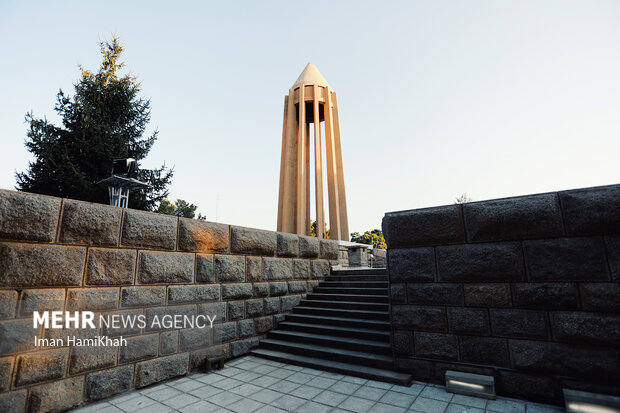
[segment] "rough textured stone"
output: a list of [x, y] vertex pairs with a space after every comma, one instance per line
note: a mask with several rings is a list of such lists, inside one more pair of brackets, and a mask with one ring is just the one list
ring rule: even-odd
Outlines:
[[[495, 376], [495, 369], [469, 365], [465, 364], [458, 363], [444, 362], [435, 361], [433, 367], [434, 373], [434, 377], [438, 379], [443, 383], [445, 382], [445, 374], [447, 370], [457, 371], [476, 374]], [[454, 412], [457, 413], [463, 413], [461, 412]]]
[[87, 346], [85, 347], [75, 347], [71, 348], [71, 353], [69, 359], [69, 373], [73, 375], [74, 374], [81, 373], [86, 371], [99, 369], [114, 366], [116, 363], [117, 347], [97, 347]]
[[331, 270], [329, 262], [324, 260], [313, 260], [311, 264], [312, 271], [311, 273], [313, 279], [317, 279], [322, 280], [329, 275]]
[[253, 288], [252, 284], [246, 283], [238, 284], [221, 284], [221, 290], [222, 299], [226, 300], [235, 299], [243, 299], [252, 297], [253, 292]]
[[620, 185], [614, 185], [610, 186], [606, 186], [565, 191], [559, 193], [563, 211], [564, 220], [568, 235], [585, 235], [616, 234], [620, 233], [620, 215], [617, 213], [620, 209]]
[[271, 281], [278, 280], [288, 280], [293, 279], [293, 262], [291, 259], [277, 258], [263, 258], [263, 272], [265, 280]]
[[568, 344], [554, 343], [540, 341], [510, 340], [510, 350], [514, 368], [545, 373], [551, 372], [579, 377], [591, 377], [599, 379], [620, 377], [620, 361], [616, 350], [610, 349], [577, 346]]
[[86, 252], [86, 248], [67, 246], [0, 243], [0, 285], [13, 287], [30, 286], [40, 287], [45, 286], [72, 286], [81, 284]]
[[289, 281], [288, 284], [288, 288], [290, 293], [306, 293], [308, 289], [307, 283], [304, 281]]
[[103, 310], [110, 310], [118, 308], [118, 302], [119, 288], [82, 288], [80, 289], [68, 289], [67, 297], [66, 310], [86, 310], [90, 311]]
[[513, 288], [514, 306], [521, 308], [544, 309], [573, 309], [579, 307], [579, 294], [576, 284], [570, 283], [553, 283], [517, 283], [513, 284]]
[[294, 259], [293, 262], [293, 273], [295, 279], [310, 279], [310, 261], [306, 260]]
[[246, 317], [245, 316], [245, 302], [243, 301], [234, 301], [228, 303], [228, 319], [231, 320], [235, 320]]
[[209, 315], [212, 319], [215, 317], [214, 323], [218, 323], [222, 322], [227, 321], [227, 302], [216, 302], [214, 303], [200, 304], [199, 306], [198, 313], [202, 315]]
[[417, 248], [413, 249], [390, 249], [388, 252], [390, 282], [425, 282], [434, 281], [436, 272], [435, 265], [435, 260], [432, 248]]
[[264, 299], [264, 312], [266, 315], [275, 314], [280, 312], [280, 298], [276, 297], [272, 298], [268, 298]]
[[273, 283], [269, 283], [270, 293], [271, 296], [277, 296], [284, 295], [288, 293], [288, 286], [286, 282], [275, 282]]
[[168, 287], [168, 304], [175, 304], [191, 302], [201, 302], [213, 300], [219, 300], [220, 296], [220, 287], [217, 285], [195, 285], [173, 286]]
[[620, 315], [614, 314], [608, 314], [577, 312], [559, 312], [552, 315], [552, 325], [554, 337], [559, 341], [563, 341], [588, 344], [600, 344], [612, 346], [617, 346], [620, 342]]
[[4, 319], [11, 318], [15, 317], [16, 313], [18, 294], [17, 290], [0, 290], [0, 319]]
[[498, 370], [499, 375], [496, 386], [508, 395], [515, 396], [548, 403], [557, 403], [558, 401], [556, 386], [554, 380], [549, 377], [507, 370]]
[[501, 241], [563, 236], [563, 229], [561, 211], [557, 193], [544, 194], [463, 204], [464, 216], [469, 242]]
[[582, 306], [583, 310], [613, 312], [620, 315], [620, 283], [582, 283], [580, 286], [580, 293]]
[[248, 318], [253, 317], [262, 316], [264, 313], [263, 299], [261, 298], [261, 299], [246, 300], [246, 308], [247, 316]]
[[605, 241], [607, 254], [611, 271], [613, 281], [620, 281], [620, 236], [616, 237], [605, 237]]
[[138, 279], [140, 283], [178, 283], [191, 282], [193, 278], [194, 262], [194, 258], [193, 254], [181, 253], [155, 252], [141, 252], [139, 258], [140, 262], [139, 266]]
[[63, 208], [62, 219], [59, 238], [61, 243], [70, 244], [103, 245], [109, 245], [114, 246], [118, 245], [120, 225], [121, 221], [122, 209], [105, 205], [65, 199], [63, 203]]
[[187, 374], [188, 370], [189, 357], [189, 353], [178, 354], [141, 362], [136, 364], [136, 377], [135, 384], [136, 388], [141, 388], [157, 382], [178, 376]]
[[206, 252], [227, 252], [229, 247], [229, 226], [222, 224], [197, 220], [196, 219], [180, 218], [179, 223], [179, 250], [185, 251], [205, 253]]
[[245, 282], [245, 257], [241, 256], [237, 256], [215, 255], [215, 282], [219, 283], [228, 282]]
[[34, 387], [30, 390], [29, 405], [29, 412], [41, 412], [64, 411], [76, 406], [83, 401], [84, 385], [84, 376], [75, 377], [59, 381], [55, 381]]
[[21, 386], [54, 379], [59, 379], [63, 377], [65, 373], [69, 348], [63, 348], [24, 354], [17, 357], [17, 368], [15, 378], [15, 386]]
[[166, 355], [178, 352], [179, 334], [178, 330], [176, 331], [167, 331], [160, 333], [160, 355]]
[[277, 255], [281, 257], [297, 257], [299, 254], [299, 239], [298, 235], [294, 234], [282, 233], [277, 233]]
[[253, 320], [249, 319], [245, 319], [247, 320], [241, 320], [237, 322], [237, 325], [238, 337], [241, 338], [249, 337], [254, 335], [254, 324]]
[[301, 295], [291, 295], [289, 296], [285, 296], [281, 298], [281, 311], [284, 312], [288, 312], [292, 310], [295, 306], [299, 305], [301, 299]]
[[411, 331], [401, 330], [396, 330], [393, 334], [393, 346], [395, 354], [406, 355], [413, 355], [413, 349], [414, 345], [413, 334]]
[[257, 284], [253, 284], [253, 296], [256, 297], [265, 297], [269, 295], [270, 287], [269, 288], [269, 283], [255, 283]]
[[196, 283], [214, 283], [214, 255], [208, 255], [196, 254]]
[[486, 309], [459, 307], [447, 307], [447, 315], [449, 330], [451, 333], [478, 335], [490, 335], [490, 327], [488, 313]]
[[603, 250], [601, 238], [561, 238], [557, 239], [528, 241], [524, 242], [524, 248], [529, 279], [533, 281], [567, 280], [567, 281], [580, 280], [588, 281], [593, 280], [609, 280], [609, 276]]
[[320, 258], [328, 260], [338, 260], [339, 256], [339, 249], [337, 241], [324, 239], [320, 239]]
[[492, 332], [494, 336], [519, 338], [533, 338], [544, 339], [548, 337], [549, 333], [549, 328], [547, 322], [547, 313], [542, 311], [510, 309], [490, 309], [490, 317]]
[[415, 332], [414, 337], [415, 355], [419, 357], [442, 358], [440, 359], [455, 360], [458, 358], [458, 353], [457, 336], [450, 334], [431, 333], [419, 332]]
[[90, 248], [88, 254], [88, 261], [86, 277], [86, 283], [93, 285], [115, 285], [132, 284], [134, 279], [136, 256], [136, 251], [132, 250], [109, 249], [99, 248]]
[[429, 307], [409, 305], [392, 305], [392, 322], [394, 326], [411, 327], [417, 331], [446, 332], [446, 319], [445, 308], [441, 307]]
[[390, 284], [390, 288], [389, 292], [390, 296], [390, 302], [393, 304], [406, 304], [407, 298], [406, 284]]
[[238, 340], [230, 343], [230, 351], [232, 357], [237, 357], [246, 354], [248, 354], [251, 348], [258, 346], [258, 339], [255, 337], [246, 339]]
[[272, 256], [276, 253], [277, 237], [275, 232], [232, 226], [231, 227], [231, 252], [240, 254], [257, 255]]
[[466, 306], [483, 307], [511, 307], [511, 301], [510, 284], [502, 284], [488, 283], [486, 284], [478, 284], [464, 285], [464, 297]]
[[[192, 317], [197, 315], [196, 306], [195, 304], [193, 305], [172, 306], [149, 308], [145, 309], [146, 321], [147, 325], [144, 331], [150, 331], [164, 329], [162, 317], [166, 315], [173, 317], [176, 315]], [[153, 324], [153, 320], [157, 320], [161, 325]], [[225, 302], [224, 305], [224, 312], [225, 310]]]
[[21, 240], [48, 242], [52, 242], [55, 238], [60, 208], [60, 199], [45, 196], [30, 194], [29, 193], [0, 190], [0, 239]]
[[205, 349], [200, 349], [192, 351], [189, 358], [189, 367], [190, 371], [208, 372], [211, 367], [209, 363], [209, 359], [229, 358], [230, 356], [229, 343], [211, 346]]
[[133, 365], [129, 365], [96, 372], [88, 374], [86, 378], [86, 386], [87, 398], [90, 400], [98, 400], [109, 397], [115, 394], [121, 393], [130, 390], [132, 387], [133, 375]]
[[[194, 328], [184, 329], [179, 331], [179, 342], [180, 350], [183, 351], [199, 347], [204, 347], [212, 344], [210, 327], [204, 328]], [[208, 323], [208, 320], [205, 320], [205, 323]], [[216, 327], [214, 323], [214, 332]]]
[[524, 276], [523, 260], [520, 243], [502, 243], [500, 244], [474, 244], [440, 247], [436, 247], [439, 280], [446, 282], [481, 282], [504, 281], [522, 281]]
[[159, 334], [150, 334], [148, 335], [143, 335], [127, 338], [127, 346], [119, 346], [119, 364], [120, 364], [156, 357], [158, 353], [159, 341]]
[[213, 339], [215, 343], [228, 342], [236, 338], [237, 331], [236, 322], [221, 323], [223, 324], [214, 325], [213, 334]]
[[465, 242], [465, 232], [463, 222], [461, 205], [446, 206], [388, 213], [384, 216], [382, 224], [383, 232], [389, 248], [401, 248], [459, 243]]
[[123, 223], [122, 234], [122, 245], [142, 247], [147, 247], [170, 250], [174, 250], [176, 246], [177, 232], [177, 224], [178, 218], [169, 215], [152, 213], [126, 209]]
[[477, 363], [494, 366], [510, 366], [510, 359], [508, 353], [507, 340], [502, 338], [464, 336], [459, 337], [460, 351], [460, 361], [467, 362]]
[[137, 307], [159, 305], [165, 304], [166, 294], [166, 286], [155, 286], [153, 287], [125, 287], [121, 288], [121, 307]]
[[246, 280], [249, 282], [259, 282], [264, 280], [262, 270], [262, 259], [259, 257], [252, 257], [248, 256], [246, 259]]
[[11, 376], [13, 368], [14, 357], [2, 357], [0, 360], [0, 393], [6, 391], [10, 388], [11, 380]]
[[461, 284], [437, 283], [418, 283], [414, 284], [408, 284], [407, 293], [407, 300], [409, 304], [448, 305], [463, 305], [463, 290]]
[[21, 413], [26, 411], [27, 390], [26, 389], [22, 390], [16, 391], [0, 394], [0, 411], [7, 413]]
[[39, 289], [27, 290], [29, 289], [22, 291], [20, 306], [20, 316], [25, 317], [31, 316], [35, 310], [40, 312], [45, 311], [63, 311], [65, 302], [65, 289]]
[[298, 237], [299, 241], [299, 257], [306, 258], [318, 258], [320, 250], [319, 241], [317, 237], [301, 236]]
[[[102, 335], [115, 336], [125, 336], [139, 334], [141, 331], [140, 323], [137, 321], [137, 317], [143, 314], [143, 309], [134, 309], [132, 310], [123, 310], [105, 313], [101, 314], [101, 317], [97, 316], [95, 320], [102, 320], [101, 327]], [[98, 321], [94, 325], [99, 325]]]
[[262, 334], [267, 332], [272, 329], [273, 329], [273, 317], [271, 316], [264, 316], [266, 317], [262, 317], [256, 318], [254, 320], [254, 325], [256, 333], [257, 334]]

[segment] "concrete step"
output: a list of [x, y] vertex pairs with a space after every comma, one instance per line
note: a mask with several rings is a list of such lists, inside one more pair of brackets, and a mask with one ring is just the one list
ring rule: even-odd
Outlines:
[[386, 321], [372, 320], [364, 320], [341, 317], [331, 317], [314, 315], [296, 314], [292, 313], [285, 316], [285, 321], [323, 325], [340, 326], [350, 328], [373, 329], [383, 331], [390, 331], [391, 327], [390, 322]]
[[342, 337], [303, 332], [282, 330], [277, 329], [269, 332], [267, 338], [276, 340], [307, 344], [313, 344], [326, 347], [330, 347], [371, 353], [376, 354], [391, 355], [391, 347], [389, 343], [375, 341], [351, 337]]
[[326, 316], [338, 316], [350, 318], [380, 320], [389, 321], [389, 312], [385, 311], [352, 310], [336, 308], [308, 307], [298, 306], [293, 309], [293, 313], [298, 314], [304, 314]]
[[368, 268], [364, 267], [364, 268], [337, 269], [332, 269], [331, 275], [387, 275], [387, 270], [384, 268]]
[[390, 331], [384, 331], [372, 329], [358, 328], [353, 328], [338, 326], [316, 324], [288, 321], [283, 321], [278, 324], [278, 329], [282, 330], [308, 332], [309, 333], [343, 337], [351, 337], [387, 343], [389, 344], [390, 340]]
[[388, 281], [323, 281], [319, 283], [319, 287], [342, 288], [381, 288], [388, 289]]
[[388, 278], [387, 275], [331, 275], [326, 277], [325, 276], [325, 281], [378, 281], [387, 282]]
[[343, 288], [339, 287], [324, 287], [320, 286], [313, 289], [313, 293], [322, 294], [354, 295], [377, 295], [388, 296], [387, 288], [355, 288], [347, 287]]
[[385, 311], [385, 312], [389, 311], [389, 304], [385, 303], [360, 302], [352, 301], [336, 301], [314, 300], [310, 300], [302, 299], [299, 305], [306, 307], [331, 308], [353, 309], [356, 310]]
[[311, 300], [337, 301], [360, 302], [372, 302], [387, 303], [388, 301], [388, 295], [377, 295], [345, 294], [338, 294], [316, 293], [308, 293], [306, 299]]
[[301, 355], [293, 354], [261, 348], [254, 348], [250, 353], [255, 356], [261, 357], [280, 362], [307, 367], [368, 379], [382, 381], [405, 386], [409, 386], [413, 379], [411, 375], [395, 372], [390, 370], [375, 368], [364, 365], [359, 365], [333, 361], [327, 362], [323, 359]]

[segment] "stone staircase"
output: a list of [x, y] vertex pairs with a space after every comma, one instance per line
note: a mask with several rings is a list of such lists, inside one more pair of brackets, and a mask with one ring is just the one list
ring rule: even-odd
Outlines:
[[390, 341], [390, 322], [388, 292], [388, 281], [386, 269], [360, 269], [332, 270], [331, 274], [322, 282], [279, 324], [277, 329], [269, 332], [266, 338], [260, 341], [259, 347], [250, 351], [253, 355], [287, 363], [403, 385], [408, 385], [413, 378], [409, 375], [393, 371], [393, 362]]

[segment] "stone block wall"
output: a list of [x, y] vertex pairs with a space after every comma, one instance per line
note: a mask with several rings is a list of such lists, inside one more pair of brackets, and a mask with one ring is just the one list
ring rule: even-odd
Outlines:
[[[0, 190], [0, 411], [57, 411], [202, 369], [210, 357], [230, 358], [245, 354], [297, 304], [301, 298], [330, 272], [330, 264], [338, 261], [338, 242], [294, 235], [239, 227], [12, 191]], [[147, 321], [166, 314], [217, 316], [213, 329], [162, 329], [133, 326], [96, 330], [56, 330], [33, 327], [33, 310], [88, 310], [103, 314], [143, 315]], [[101, 347], [98, 351], [75, 346], [35, 348], [34, 337], [53, 338], [69, 335], [86, 338], [101, 335], [126, 338], [127, 346]]]
[[388, 245], [388, 263], [393, 331], [393, 349], [397, 368], [411, 372], [418, 379], [443, 382], [446, 369], [493, 375], [500, 394], [554, 403], [561, 403], [561, 387], [620, 395], [620, 233], [620, 185], [615, 185], [390, 213], [383, 218], [383, 229]]

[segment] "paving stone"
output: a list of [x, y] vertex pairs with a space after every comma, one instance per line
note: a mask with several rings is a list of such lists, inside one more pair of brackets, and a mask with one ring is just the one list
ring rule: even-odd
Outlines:
[[316, 376], [300, 372], [297, 372], [285, 378], [289, 381], [296, 382], [294, 383], [304, 384], [308, 382]]
[[406, 409], [378, 402], [367, 412], [369, 413], [405, 413]]
[[320, 393], [324, 391], [324, 389], [317, 388], [309, 386], [301, 386], [296, 389], [288, 393], [289, 394], [293, 396], [301, 398], [310, 400], [312, 399]]
[[195, 219], [179, 218], [179, 250], [193, 252], [226, 252], [229, 247], [229, 226], [223, 224], [197, 220]]
[[373, 380], [369, 380], [364, 384], [367, 386], [388, 390], [392, 387], [392, 384], [386, 382]]
[[427, 398], [449, 402], [452, 400], [453, 394], [446, 392], [445, 388], [436, 386], [429, 386], [427, 385], [420, 394], [421, 397], [425, 397]]
[[63, 203], [63, 210], [59, 241], [65, 244], [98, 245], [107, 245], [114, 246], [118, 245], [121, 219], [122, 209], [105, 205], [65, 199]]
[[464, 405], [468, 407], [472, 407], [484, 409], [488, 400], [482, 398], [463, 395], [459, 394], [455, 394], [450, 402], [461, 405]]
[[349, 395], [353, 394], [355, 391], [359, 389], [360, 385], [343, 381], [340, 381], [336, 383], [329, 387], [329, 390], [344, 394]]
[[60, 208], [61, 199], [16, 191], [0, 190], [0, 239], [21, 240], [47, 242], [52, 242], [55, 238]]
[[464, 413], [462, 412], [471, 413], [484, 413], [484, 410], [482, 409], [477, 408], [469, 406], [458, 404], [450, 403], [445, 411], [445, 413]]
[[428, 413], [443, 413], [447, 407], [448, 403], [444, 401], [440, 401], [420, 396], [413, 403], [410, 408], [415, 411], [423, 412]]
[[272, 405], [283, 409], [290, 412], [295, 411], [297, 408], [306, 403], [306, 400], [285, 394], [281, 397], [275, 400], [271, 403]]
[[296, 409], [295, 412], [298, 413], [326, 413], [332, 411], [332, 407], [327, 405], [321, 404], [315, 402], [309, 401]]
[[367, 386], [363, 386], [355, 392], [352, 396], [360, 397], [365, 399], [377, 401], [386, 394], [387, 390]]
[[342, 402], [338, 407], [344, 409], [355, 412], [366, 412], [374, 405], [374, 401], [358, 397], [352, 396]]
[[148, 397], [160, 402], [182, 394], [182, 392], [172, 387], [165, 385], [159, 385], [161, 386], [156, 386], [157, 390], [148, 393], [147, 395]]
[[124, 401], [115, 405], [122, 410], [128, 412], [133, 412], [139, 409], [144, 408], [148, 406], [151, 406], [157, 402], [145, 396], [141, 396], [133, 398], [129, 400]]
[[489, 400], [486, 407], [487, 411], [499, 412], [506, 413], [525, 413], [525, 403], [520, 401], [516, 401], [505, 399], [499, 398], [495, 400]]
[[179, 409], [181, 408], [200, 401], [200, 399], [191, 395], [186, 393], [181, 394], [171, 398], [164, 401], [162, 403], [175, 409]]
[[347, 395], [339, 393], [334, 392], [329, 390], [326, 390], [313, 398], [313, 401], [324, 404], [334, 407], [337, 406], [344, 401], [347, 397]]
[[238, 402], [244, 398], [233, 393], [225, 391], [217, 394], [209, 398], [209, 402], [210, 402], [219, 406], [225, 407], [232, 404]]
[[269, 389], [264, 389], [264, 387], [261, 391], [249, 396], [251, 399], [259, 401], [265, 403], [271, 403], [278, 398], [282, 396], [282, 393], [277, 392]]

